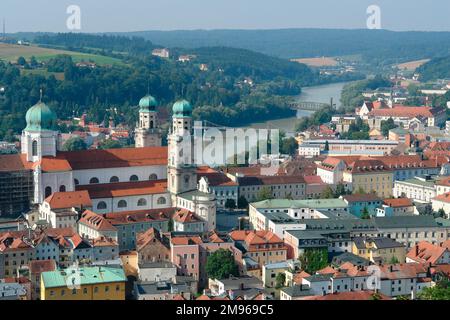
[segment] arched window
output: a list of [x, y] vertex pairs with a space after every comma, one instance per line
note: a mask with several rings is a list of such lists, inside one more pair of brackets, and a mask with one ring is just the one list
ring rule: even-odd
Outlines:
[[189, 175], [185, 175], [184, 178], [185, 187], [186, 186], [188, 186], [190, 181], [190, 176]]
[[119, 182], [119, 178], [116, 176], [112, 176], [110, 179], [110, 183], [112, 183]]
[[162, 204], [166, 204], [166, 198], [162, 197], [161, 197], [157, 199], [157, 204], [162, 205]]
[[130, 181], [138, 181], [139, 179], [137, 175], [133, 175], [130, 177]]
[[65, 185], [61, 185], [59, 189], [60, 192], [66, 192], [66, 186]]
[[123, 208], [127, 207], [127, 202], [124, 200], [120, 200], [118, 203], [118, 208]]
[[149, 180], [157, 180], [158, 178], [156, 174], [152, 174], [149, 176]]
[[79, 180], [78, 179], [74, 179], [74, 183], [75, 185], [79, 185]]
[[150, 129], [153, 129], [154, 123], [153, 121], [150, 121]]
[[32, 143], [32, 156], [37, 156], [37, 142], [35, 139]]
[[102, 201], [100, 201], [97, 205], [97, 209], [106, 209], [107, 207], [107, 206], [106, 202]]
[[137, 205], [140, 206], [146, 206], [147, 204], [147, 203], [146, 199], [142, 198], [140, 200], [139, 198]]
[[45, 198], [49, 197], [52, 193], [52, 188], [49, 186], [48, 185], [45, 189]]
[[95, 184], [99, 183], [99, 179], [95, 177], [94, 177], [90, 179], [89, 183], [91, 184]]

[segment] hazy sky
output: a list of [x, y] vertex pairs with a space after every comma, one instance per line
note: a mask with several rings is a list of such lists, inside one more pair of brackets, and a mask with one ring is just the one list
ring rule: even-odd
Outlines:
[[78, 5], [81, 9], [81, 32], [135, 31], [150, 30], [198, 29], [257, 29], [280, 28], [366, 28], [366, 10], [369, 5], [376, 4], [381, 8], [381, 25], [383, 29], [398, 30], [419, 30], [450, 31], [450, 0], [444, 0], [0, 0], [0, 18], [6, 18], [7, 32], [30, 31], [43, 31], [64, 32], [69, 31], [66, 26], [67, 15], [66, 10], [69, 5]]

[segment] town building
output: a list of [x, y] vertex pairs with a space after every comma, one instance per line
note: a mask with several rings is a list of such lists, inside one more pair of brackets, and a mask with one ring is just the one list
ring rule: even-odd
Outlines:
[[380, 237], [369, 238], [361, 237], [354, 237], [353, 240], [352, 253], [370, 261], [377, 264], [396, 263], [404, 263], [406, 259], [406, 250], [404, 245], [390, 238]]
[[162, 141], [161, 132], [159, 128], [158, 121], [158, 117], [156, 110], [158, 103], [155, 98], [148, 94], [140, 100], [139, 105], [139, 119], [138, 123], [136, 127], [135, 138], [135, 144], [136, 148], [147, 147], [152, 147], [150, 146], [159, 147], [162, 145]]
[[[127, 280], [123, 269], [119, 268], [115, 268], [100, 266], [102, 267], [87, 267], [73, 268], [44, 272], [41, 275], [41, 300], [125, 300], [125, 284]], [[74, 278], [74, 284], [72, 281]]]

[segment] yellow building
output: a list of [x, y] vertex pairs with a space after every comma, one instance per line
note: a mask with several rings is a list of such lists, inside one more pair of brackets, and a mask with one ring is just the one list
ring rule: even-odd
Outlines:
[[124, 272], [122, 268], [102, 267], [89, 267], [71, 268], [41, 273], [41, 300], [125, 300], [125, 284], [127, 280]]
[[366, 193], [370, 193], [375, 192], [379, 197], [384, 198], [391, 197], [393, 189], [393, 171], [382, 162], [379, 160], [367, 159], [369, 160], [357, 160], [349, 164], [343, 173], [343, 180], [352, 184], [353, 192], [363, 191]]
[[382, 263], [404, 263], [406, 259], [406, 249], [404, 245], [390, 238], [385, 237], [373, 238], [357, 237], [353, 238], [352, 253], [375, 263], [381, 262]]

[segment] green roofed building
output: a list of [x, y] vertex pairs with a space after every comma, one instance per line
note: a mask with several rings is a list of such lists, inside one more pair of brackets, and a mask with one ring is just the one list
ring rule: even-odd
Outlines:
[[89, 267], [71, 268], [41, 273], [41, 300], [125, 300], [125, 284], [127, 279], [122, 268], [118, 268], [100, 266], [96, 267]]

